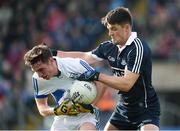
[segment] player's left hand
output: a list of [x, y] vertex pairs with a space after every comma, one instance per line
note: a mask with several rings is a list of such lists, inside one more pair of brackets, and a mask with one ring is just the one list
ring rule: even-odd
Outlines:
[[67, 115], [72, 116], [76, 116], [81, 112], [77, 111], [77, 109], [75, 107], [74, 103], [69, 99], [64, 100], [60, 105], [59, 105], [54, 108], [54, 114], [57, 115]]
[[85, 113], [94, 113], [94, 107], [90, 104], [85, 104], [75, 103], [75, 107], [78, 112]]
[[81, 81], [98, 81], [99, 75], [100, 73], [95, 70], [89, 70], [80, 75], [77, 79]]

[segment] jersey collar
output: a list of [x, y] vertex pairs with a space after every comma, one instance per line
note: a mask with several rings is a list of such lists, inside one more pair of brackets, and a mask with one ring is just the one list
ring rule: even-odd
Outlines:
[[118, 47], [121, 52], [127, 45], [131, 45], [131, 43], [135, 40], [133, 39], [137, 38], [137, 32], [132, 32], [130, 36], [126, 42], [124, 46], [120, 47], [119, 45]]
[[125, 44], [126, 45], [131, 45], [132, 41], [133, 42], [136, 37], [137, 39], [137, 32], [132, 32], [130, 36]]
[[58, 64], [60, 60], [61, 59], [55, 56], [52, 57], [56, 60], [58, 69], [58, 73], [57, 77], [61, 75], [61, 69], [59, 64]]

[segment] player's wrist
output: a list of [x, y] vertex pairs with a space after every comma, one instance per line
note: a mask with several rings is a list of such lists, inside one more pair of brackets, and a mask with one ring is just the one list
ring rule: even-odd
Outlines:
[[99, 79], [100, 72], [98, 72], [96, 71], [94, 76], [94, 80], [98, 81]]

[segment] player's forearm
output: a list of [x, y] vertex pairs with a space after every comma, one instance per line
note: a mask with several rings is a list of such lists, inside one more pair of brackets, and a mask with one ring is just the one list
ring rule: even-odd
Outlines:
[[74, 51], [69, 52], [71, 51], [68, 52], [64, 51], [59, 51], [58, 49], [57, 53], [57, 57], [58, 56], [62, 58], [67, 57], [75, 58], [79, 58], [85, 60], [88, 64], [92, 65], [98, 63], [96, 62], [100, 62], [98, 61], [94, 58], [91, 56], [90, 52], [86, 52]]
[[63, 51], [58, 50], [57, 52], [57, 56], [62, 57], [66, 57], [79, 58], [83, 59], [84, 57], [84, 52], [74, 51], [75, 52], [71, 51], [67, 51], [69, 52]]
[[131, 84], [127, 78], [123, 77], [118, 77], [106, 75], [102, 73], [100, 73], [98, 81], [99, 81], [107, 85], [112, 88], [122, 91], [127, 92], [131, 89], [133, 85]]

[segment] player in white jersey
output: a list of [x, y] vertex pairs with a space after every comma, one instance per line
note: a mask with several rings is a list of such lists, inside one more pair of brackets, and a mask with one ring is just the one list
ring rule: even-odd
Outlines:
[[[88, 70], [93, 70], [93, 68], [89, 66], [86, 62], [80, 59], [66, 58], [61, 58], [53, 57], [51, 51], [47, 46], [43, 45], [38, 45], [33, 48], [24, 55], [25, 64], [31, 68], [34, 73], [32, 78], [33, 80], [33, 84], [35, 92], [35, 100], [39, 111], [42, 116], [56, 115], [53, 123], [50, 130], [96, 130], [98, 123], [97, 110], [91, 105], [84, 105], [78, 104], [73, 103], [69, 96], [69, 90], [74, 81], [79, 75]], [[50, 107], [48, 104], [48, 95], [51, 94], [55, 99], [57, 103], [57, 107]], [[97, 98], [98, 100], [102, 94], [98, 93]], [[103, 93], [103, 91], [100, 92]]]

